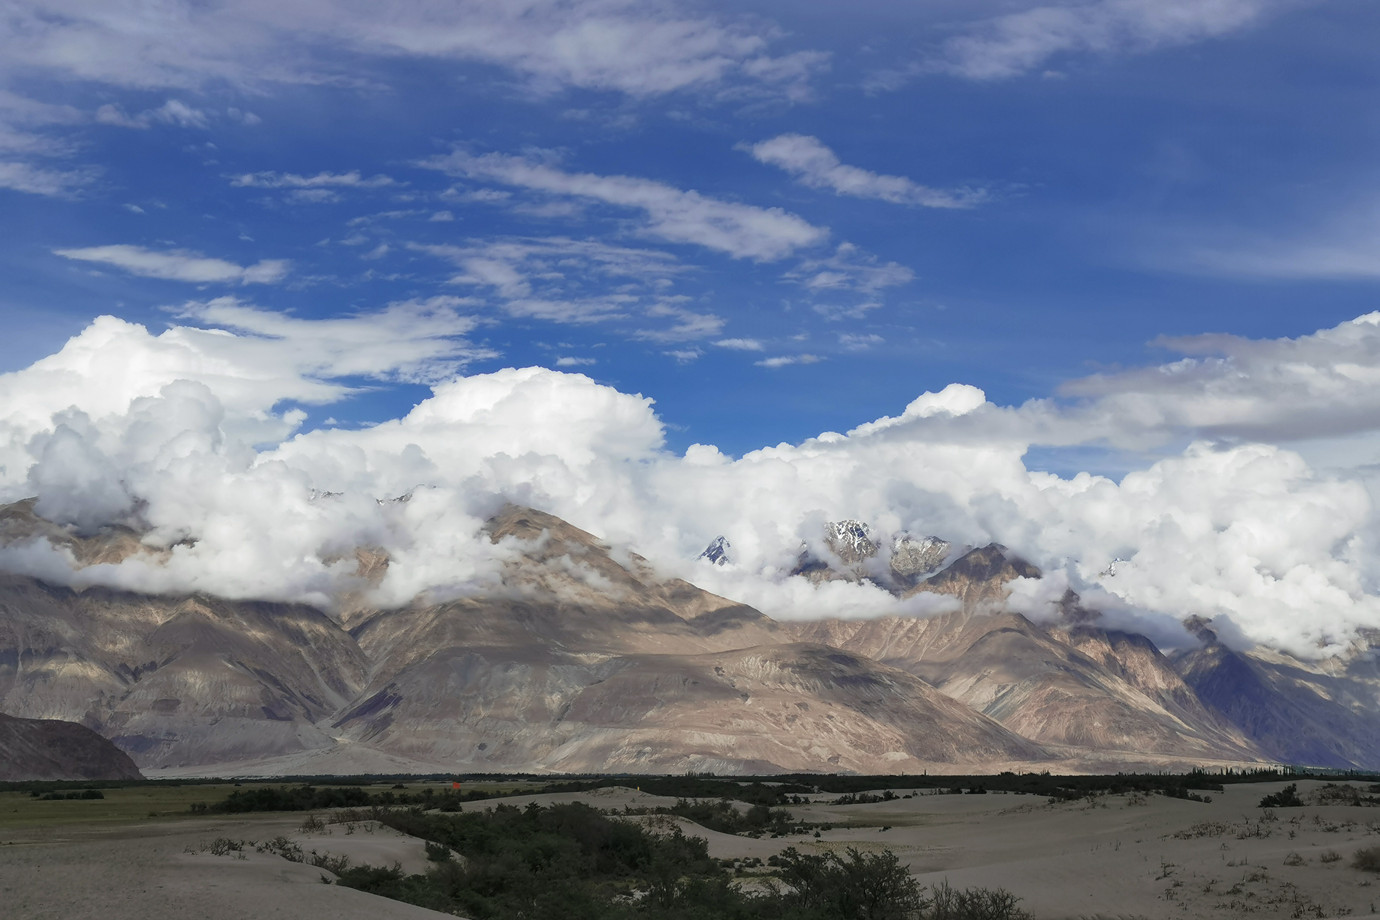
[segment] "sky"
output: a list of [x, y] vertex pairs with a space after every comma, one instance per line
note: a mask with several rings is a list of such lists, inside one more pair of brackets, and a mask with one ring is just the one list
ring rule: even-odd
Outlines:
[[[1321, 655], [1380, 625], [1374, 473], [1380, 460], [1380, 197], [1376, 193], [1380, 8], [1359, 0], [936, 0], [912, 4], [573, 0], [89, 2], [9, 0], [0, 9], [0, 312], [0, 499], [38, 496], [45, 515], [77, 529], [136, 524], [166, 556], [79, 574], [52, 548], [8, 546], [0, 563], [55, 579], [332, 603], [348, 583], [351, 545], [385, 545], [397, 560], [378, 602], [495, 589], [504, 556], [476, 536], [497, 501], [525, 500], [776, 616], [926, 614], [866, 586], [809, 586], [787, 575], [802, 543], [818, 544], [824, 521], [859, 517], [882, 535], [934, 533], [966, 545], [998, 540], [1040, 564], [1047, 576], [1016, 593], [1034, 616], [1068, 586], [1169, 644], [1186, 616], [1207, 616], [1232, 640]], [[736, 546], [734, 566], [693, 568], [697, 550], [721, 532]]]

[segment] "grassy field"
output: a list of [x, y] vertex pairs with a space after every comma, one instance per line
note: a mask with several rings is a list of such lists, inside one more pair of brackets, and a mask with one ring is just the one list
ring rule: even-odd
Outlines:
[[192, 817], [190, 809], [193, 802], [208, 802], [221, 800], [236, 788], [232, 783], [221, 785], [141, 785], [119, 788], [102, 788], [103, 799], [46, 801], [33, 797], [29, 791], [0, 791], [0, 828], [24, 828], [95, 824], [105, 825], [137, 823], [143, 821], [166, 820], [173, 817]]
[[[77, 800], [44, 800], [34, 797], [29, 790], [0, 790], [0, 829], [93, 825], [108, 826], [194, 817], [191, 808], [194, 803], [215, 803], [223, 800], [232, 793], [258, 785], [269, 786], [300, 785], [300, 783], [264, 782], [172, 784], [160, 782], [115, 787], [99, 784], [103, 799]], [[541, 787], [540, 783], [494, 781], [486, 782], [464, 782], [463, 792], [480, 791], [495, 795], [502, 795], [532, 791]], [[393, 784], [378, 783], [365, 786], [372, 794], [388, 790], [418, 793], [429, 788], [439, 793], [451, 789], [450, 782], [405, 782], [403, 790], [394, 789]], [[82, 786], [65, 784], [59, 791], [65, 792], [77, 790]]]

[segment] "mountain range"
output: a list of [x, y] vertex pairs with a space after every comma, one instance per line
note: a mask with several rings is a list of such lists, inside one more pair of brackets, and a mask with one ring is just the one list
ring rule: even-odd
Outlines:
[[[355, 603], [331, 614], [307, 605], [68, 588], [23, 575], [0, 574], [0, 712], [16, 717], [75, 721], [114, 742], [147, 772], [325, 773], [434, 771], [673, 772], [984, 772], [1041, 769], [1065, 772], [1273, 763], [1365, 768], [1380, 765], [1380, 636], [1359, 636], [1348, 654], [1312, 662], [1267, 649], [1230, 649], [1202, 622], [1190, 647], [1167, 655], [1144, 635], [1108, 628], [1070, 592], [1047, 618], [1032, 619], [1005, 606], [1010, 581], [1040, 572], [1002, 546], [956, 547], [937, 537], [876, 538], [858, 521], [831, 523], [820, 552], [803, 551], [796, 574], [814, 581], [867, 579], [903, 596], [926, 591], [954, 598], [951, 611], [937, 616], [780, 621], [682, 580], [663, 578], [638, 555], [612, 552], [596, 537], [544, 512], [508, 504], [485, 525], [488, 538], [521, 548], [505, 564], [501, 590], [447, 600], [422, 598], [390, 610]], [[111, 562], [140, 551], [139, 533], [120, 527], [81, 536], [36, 516], [32, 501], [0, 508], [0, 541], [44, 539], [65, 545], [80, 563]], [[358, 549], [358, 575], [377, 581], [389, 564], [379, 550]], [[732, 546], [717, 539], [702, 564], [727, 564]]]

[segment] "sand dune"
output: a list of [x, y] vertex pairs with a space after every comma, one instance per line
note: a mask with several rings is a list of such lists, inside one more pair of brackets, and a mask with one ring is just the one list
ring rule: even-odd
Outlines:
[[[1266, 811], [1256, 807], [1261, 796], [1283, 788], [1284, 783], [1228, 787], [1210, 803], [1125, 795], [1050, 804], [1044, 797], [1012, 795], [924, 795], [867, 805], [831, 806], [828, 795], [793, 810], [806, 820], [836, 825], [830, 830], [782, 839], [753, 839], [709, 832], [681, 822], [683, 828], [708, 839], [712, 856], [765, 859], [785, 847], [892, 849], [923, 882], [1006, 888], [1037, 918], [1207, 918], [1380, 917], [1380, 877], [1351, 868], [1351, 857], [1358, 848], [1380, 845], [1380, 808], [1322, 805]], [[65, 828], [60, 832], [0, 830], [0, 901], [13, 918], [156, 920], [191, 917], [210, 920], [276, 915], [325, 920], [443, 916], [321, 883], [322, 870], [249, 851], [243, 859], [193, 852], [217, 837], [265, 840], [284, 833], [305, 848], [418, 872], [426, 863], [420, 842], [380, 829], [331, 827], [331, 833], [301, 834], [301, 815], [155, 823], [115, 829]], [[511, 804], [577, 801], [619, 811], [673, 803], [629, 787], [585, 793], [507, 798]], [[1323, 784], [1304, 780], [1298, 788], [1306, 798]]]

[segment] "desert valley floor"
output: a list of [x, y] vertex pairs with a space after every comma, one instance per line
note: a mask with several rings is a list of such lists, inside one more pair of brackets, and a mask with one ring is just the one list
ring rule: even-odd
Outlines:
[[[790, 810], [805, 820], [836, 825], [820, 834], [779, 839], [736, 837], [681, 822], [688, 833], [708, 839], [711, 856], [722, 859], [765, 859], [786, 847], [891, 849], [922, 883], [1006, 888], [1039, 920], [1062, 918], [1376, 917], [1380, 900], [1380, 876], [1351, 866], [1354, 851], [1380, 844], [1380, 808], [1335, 805], [1263, 810], [1259, 798], [1284, 788], [1282, 783], [1228, 786], [1209, 803], [1139, 795], [1107, 795], [1052, 804], [1042, 796], [994, 793], [983, 795], [921, 795], [870, 804], [834, 806], [824, 794]], [[301, 813], [208, 818], [131, 815], [131, 805], [114, 792], [105, 802], [43, 803], [71, 809], [59, 821], [40, 820], [27, 792], [0, 792], [0, 900], [6, 916], [31, 920], [166, 920], [188, 917], [210, 920], [273, 917], [337, 920], [440, 917], [444, 915], [325, 883], [323, 870], [245, 848], [243, 858], [207, 852], [214, 839], [265, 840], [285, 834], [310, 849], [346, 856], [356, 863], [399, 864], [409, 873], [425, 870], [423, 842], [371, 824], [335, 825], [304, 833]], [[511, 805], [579, 800], [605, 810], [674, 803], [627, 786], [573, 794], [506, 798]], [[1298, 790], [1307, 800], [1323, 783], [1301, 780]]]

